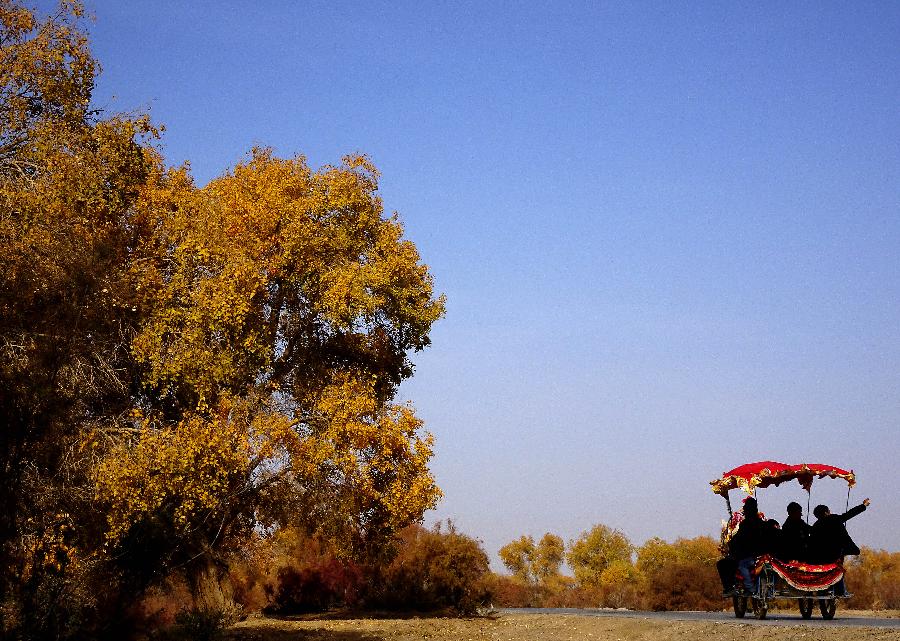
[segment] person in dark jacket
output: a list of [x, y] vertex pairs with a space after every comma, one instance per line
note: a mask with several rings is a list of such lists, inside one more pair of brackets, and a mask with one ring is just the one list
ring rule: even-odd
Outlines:
[[781, 559], [787, 561], [806, 561], [808, 557], [808, 548], [811, 526], [803, 520], [803, 513], [802, 506], [796, 502], [790, 502], [787, 507], [788, 516], [781, 528], [781, 545], [776, 555]]
[[[843, 562], [844, 555], [858, 555], [860, 550], [848, 533], [845, 525], [846, 521], [863, 512], [870, 505], [870, 501], [867, 497], [863, 503], [839, 515], [832, 514], [826, 505], [818, 505], [813, 512], [817, 519], [811, 528], [810, 541], [811, 558], [818, 563], [824, 563]], [[846, 591], [843, 577], [835, 586], [834, 591], [836, 595], [844, 595]]]
[[782, 546], [782, 536], [781, 527], [778, 521], [774, 519], [764, 520], [764, 531], [765, 535], [762, 548], [762, 553], [775, 556]]
[[810, 549], [812, 559], [820, 563], [829, 563], [841, 560], [847, 555], [856, 555], [860, 553], [858, 546], [854, 543], [846, 529], [845, 522], [864, 511], [870, 503], [868, 498], [859, 505], [840, 515], [832, 514], [826, 505], [818, 505], [813, 512], [817, 519], [811, 528], [810, 537]]
[[756, 563], [757, 556], [766, 553], [767, 543], [769, 538], [767, 525], [759, 515], [757, 502], [752, 496], [745, 500], [743, 510], [744, 517], [729, 544], [730, 555], [737, 561], [737, 568], [741, 576], [745, 590], [754, 594], [757, 590], [756, 581], [752, 574], [752, 570]]

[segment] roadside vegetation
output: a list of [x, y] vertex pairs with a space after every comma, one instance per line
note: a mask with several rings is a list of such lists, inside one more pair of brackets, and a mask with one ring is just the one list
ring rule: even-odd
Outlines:
[[[524, 536], [502, 547], [499, 554], [510, 575], [490, 575], [487, 579], [494, 605], [500, 607], [597, 607], [648, 610], [720, 610], [727, 605], [721, 596], [721, 587], [715, 565], [720, 556], [719, 542], [705, 536], [668, 542], [654, 537], [639, 546], [634, 546], [623, 533], [598, 524], [564, 547], [560, 537], [548, 532], [536, 544], [532, 537]], [[853, 595], [842, 607], [865, 610], [895, 610], [900, 608], [900, 552], [890, 552], [863, 547], [860, 556], [846, 559], [846, 581]], [[573, 573], [571, 577], [562, 573], [564, 559]], [[793, 610], [794, 604], [786, 602], [782, 606]]]

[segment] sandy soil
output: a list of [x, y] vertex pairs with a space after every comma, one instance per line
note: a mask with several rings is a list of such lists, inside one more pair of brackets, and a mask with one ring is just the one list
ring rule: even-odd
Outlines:
[[596, 617], [551, 614], [547, 615], [518, 615], [463, 619], [436, 618], [315, 620], [291, 620], [253, 619], [236, 624], [228, 633], [229, 641], [564, 641], [789, 641], [835, 641], [870, 640], [875, 641], [900, 640], [900, 630], [850, 627], [841, 626], [836, 620], [826, 628], [798, 626], [775, 627], [732, 622], [695, 622]]

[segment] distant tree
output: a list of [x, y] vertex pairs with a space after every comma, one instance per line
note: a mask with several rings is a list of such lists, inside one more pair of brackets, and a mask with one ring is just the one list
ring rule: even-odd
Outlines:
[[602, 574], [615, 562], [630, 564], [634, 548], [625, 535], [602, 524], [598, 524], [588, 531], [582, 533], [580, 537], [570, 543], [569, 550], [566, 558], [579, 584], [586, 587], [598, 587], [602, 585]]
[[852, 557], [845, 563], [847, 584], [853, 595], [848, 605], [855, 608], [880, 610], [887, 609], [900, 609], [900, 552], [891, 552], [862, 547], [860, 556]]
[[516, 577], [526, 583], [530, 583], [534, 581], [534, 575], [533, 571], [534, 565], [535, 545], [533, 537], [529, 536], [523, 536], [507, 544], [500, 548], [499, 553], [500, 558], [506, 568]]
[[523, 536], [502, 547], [499, 552], [500, 557], [505, 566], [514, 576], [527, 583], [534, 584], [543, 583], [559, 574], [560, 567], [564, 559], [565, 546], [562, 538], [551, 533], [546, 533], [536, 545], [532, 536]]
[[640, 573], [642, 602], [641, 607], [656, 610], [710, 610], [721, 608], [720, 586], [714, 564], [719, 557], [718, 543], [709, 537], [704, 536], [691, 539], [679, 539], [670, 544], [659, 538], [650, 539], [637, 550], [637, 568]]
[[554, 534], [547, 532], [541, 539], [535, 548], [533, 557], [534, 567], [533, 573], [538, 580], [543, 583], [547, 582], [551, 578], [559, 576], [560, 572], [560, 568], [565, 558], [565, 545], [562, 538]]
[[678, 551], [675, 546], [658, 537], [654, 537], [649, 539], [641, 546], [637, 550], [637, 560], [636, 565], [639, 571], [645, 574], [650, 575], [658, 568], [674, 562], [678, 560]]

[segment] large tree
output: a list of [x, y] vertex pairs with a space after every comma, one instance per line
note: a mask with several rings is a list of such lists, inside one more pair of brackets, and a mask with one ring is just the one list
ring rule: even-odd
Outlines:
[[440, 495], [426, 467], [432, 444], [409, 406], [391, 404], [398, 384], [413, 372], [406, 353], [427, 346], [429, 326], [443, 313], [443, 300], [434, 298], [429, 274], [395, 217], [384, 217], [373, 166], [365, 157], [349, 157], [339, 166], [310, 171], [303, 158], [277, 159], [267, 150], [255, 150], [247, 163], [198, 190], [185, 170], [152, 172], [139, 204], [138, 224], [149, 230], [130, 263], [133, 293], [119, 304], [137, 310], [142, 322], [131, 344], [142, 385], [130, 416], [120, 425], [96, 435], [114, 441], [98, 470], [98, 496], [109, 514], [109, 542], [127, 551], [137, 536], [141, 550], [151, 541], [180, 559], [192, 559], [261, 523], [298, 523], [329, 537], [348, 553], [374, 553], [392, 532], [419, 519]]
[[[123, 287], [132, 238], [130, 217], [148, 168], [140, 141], [153, 131], [145, 119], [97, 118], [88, 106], [96, 67], [78, 23], [81, 7], [70, 3], [43, 21], [11, 0], [0, 0], [0, 291], [0, 535], [0, 595], [4, 605], [27, 594], [47, 596], [47, 576], [57, 576], [73, 556], [63, 553], [77, 536], [89, 537], [89, 526], [76, 533], [74, 516], [89, 498], [89, 470], [80, 464], [78, 444], [84, 432], [98, 420], [123, 413], [130, 405], [129, 337], [138, 320], [131, 310], [114, 307], [115, 293]], [[40, 617], [26, 602], [26, 616]]]
[[110, 116], [91, 111], [90, 98], [97, 66], [80, 25], [81, 5], [65, 1], [54, 15], [41, 19], [14, 0], [0, 0], [0, 473], [0, 542], [4, 623], [64, 636], [66, 621], [39, 622], [40, 604], [74, 602], [74, 591], [97, 604], [97, 580], [137, 591], [176, 569], [201, 577], [252, 529], [289, 523], [331, 538], [346, 554], [374, 555], [396, 529], [418, 520], [440, 495], [427, 467], [433, 443], [409, 405], [393, 403], [399, 383], [413, 373], [408, 353], [428, 346], [430, 325], [443, 314], [443, 298], [434, 296], [431, 277], [395, 216], [386, 216], [377, 193], [377, 171], [365, 156], [349, 156], [339, 165], [312, 171], [302, 157], [278, 159], [268, 150], [253, 150], [246, 163], [199, 189], [186, 168], [168, 169], [151, 144], [156, 133], [147, 118]]

